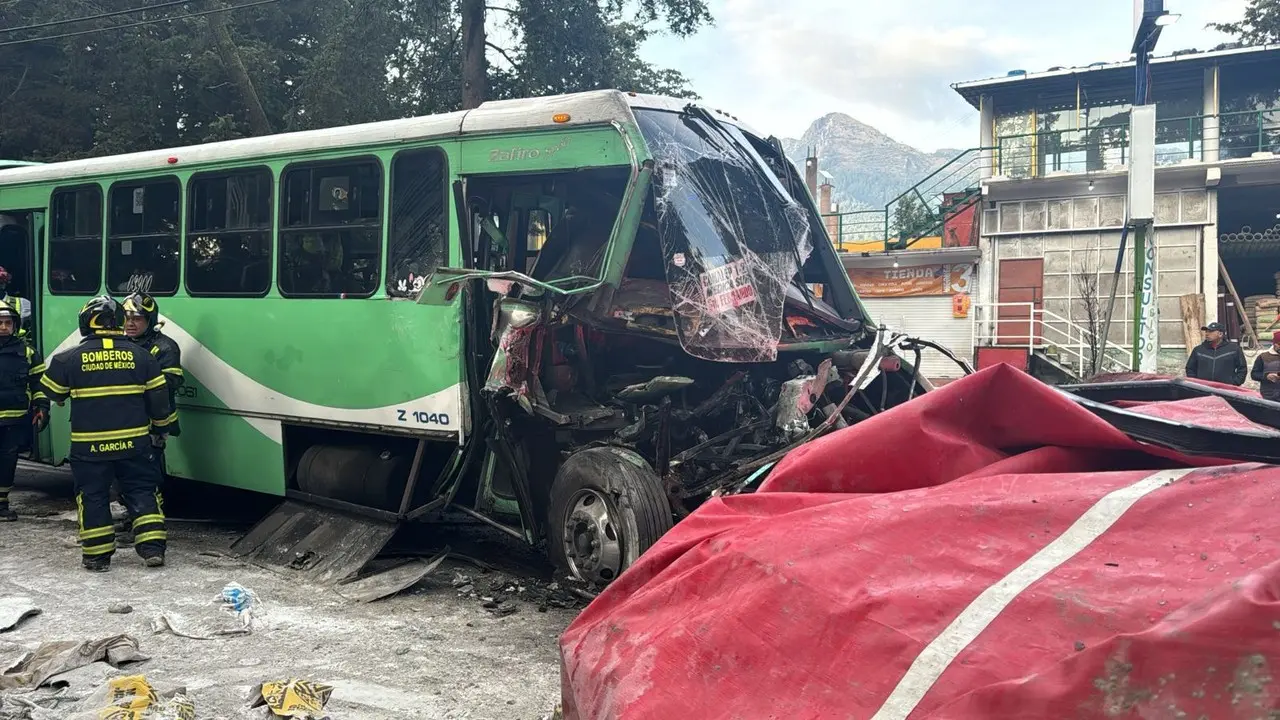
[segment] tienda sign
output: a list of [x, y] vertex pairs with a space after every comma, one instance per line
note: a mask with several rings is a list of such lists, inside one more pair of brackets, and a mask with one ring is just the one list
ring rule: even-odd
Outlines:
[[858, 294], [863, 297], [900, 297], [942, 295], [950, 295], [958, 293], [971, 293], [973, 289], [973, 264], [945, 264], [892, 268], [850, 268], [849, 273]]

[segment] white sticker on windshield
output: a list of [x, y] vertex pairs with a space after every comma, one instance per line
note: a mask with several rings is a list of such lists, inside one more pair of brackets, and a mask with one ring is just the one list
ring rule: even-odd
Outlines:
[[675, 253], [672, 260], [673, 264], [677, 267], [684, 267], [686, 264], [686, 258], [684, 253]]
[[718, 268], [710, 269], [702, 275], [701, 282], [708, 313], [715, 315], [721, 315], [756, 300], [755, 288], [749, 277], [746, 261], [740, 259], [728, 263]]

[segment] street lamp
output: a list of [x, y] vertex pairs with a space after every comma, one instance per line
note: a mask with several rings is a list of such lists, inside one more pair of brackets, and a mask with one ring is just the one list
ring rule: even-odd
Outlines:
[[1174, 24], [1181, 18], [1180, 14], [1166, 12], [1156, 18], [1154, 22], [1157, 27], [1166, 27]]

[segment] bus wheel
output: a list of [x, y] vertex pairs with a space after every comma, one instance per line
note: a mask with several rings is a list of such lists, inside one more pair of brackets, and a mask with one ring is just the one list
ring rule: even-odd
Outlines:
[[659, 477], [638, 454], [622, 448], [604, 447], [584, 450], [570, 456], [558, 471], [550, 492], [548, 527], [548, 552], [559, 569], [581, 580], [603, 585], [615, 579], [672, 526], [672, 514]]

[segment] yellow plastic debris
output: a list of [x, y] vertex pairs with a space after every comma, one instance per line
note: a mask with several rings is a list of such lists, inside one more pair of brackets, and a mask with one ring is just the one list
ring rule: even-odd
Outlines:
[[321, 712], [327, 703], [333, 690], [331, 686], [304, 680], [291, 679], [286, 681], [270, 682], [262, 683], [261, 696], [264, 703], [275, 716], [288, 718], [305, 719]]
[[97, 711], [98, 720], [196, 720], [194, 705], [183, 696], [177, 695], [162, 701], [143, 675], [111, 678], [107, 683], [105, 700], [106, 706]]

